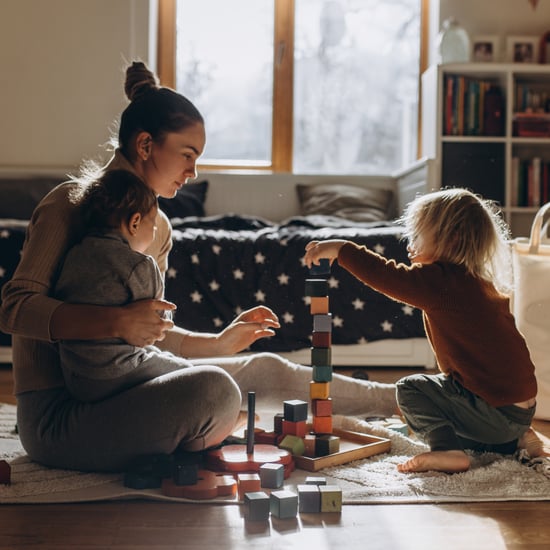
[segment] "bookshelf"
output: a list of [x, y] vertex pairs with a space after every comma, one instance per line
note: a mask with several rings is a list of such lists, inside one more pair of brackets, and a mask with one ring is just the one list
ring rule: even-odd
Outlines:
[[541, 204], [550, 201], [550, 65], [510, 63], [463, 63], [431, 66], [422, 76], [422, 154], [435, 160], [434, 181], [429, 182], [430, 187], [453, 186], [467, 187], [487, 198], [497, 201], [514, 237], [528, 236], [533, 218]]

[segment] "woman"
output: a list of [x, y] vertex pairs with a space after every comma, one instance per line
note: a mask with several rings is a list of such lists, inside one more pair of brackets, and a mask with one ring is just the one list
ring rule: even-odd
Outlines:
[[[172, 310], [176, 306], [163, 300], [141, 300], [119, 308], [64, 303], [50, 297], [61, 265], [69, 248], [81, 239], [84, 231], [77, 209], [68, 199], [76, 181], [61, 184], [42, 200], [32, 216], [20, 263], [11, 281], [3, 287], [0, 329], [13, 335], [13, 367], [20, 439], [31, 459], [49, 466], [98, 471], [118, 471], [137, 455], [152, 453], [170, 453], [179, 448], [196, 451], [216, 445], [234, 430], [241, 404], [241, 392], [255, 391], [257, 399], [307, 399], [312, 370], [268, 353], [239, 357], [231, 357], [262, 338], [271, 336], [279, 325], [277, 317], [270, 309], [260, 306], [244, 312], [218, 334], [194, 333], [178, 327], [158, 314], [159, 310]], [[130, 102], [121, 116], [117, 150], [106, 168], [82, 175], [93, 181], [109, 170], [124, 169], [140, 177], [159, 197], [172, 198], [188, 179], [196, 177], [196, 164], [205, 146], [204, 119], [191, 102], [172, 90], [158, 86], [156, 79], [143, 63], [135, 62], [127, 69], [125, 91]], [[178, 369], [94, 403], [82, 403], [72, 398], [64, 385], [56, 341], [101, 339], [115, 337], [137, 346], [154, 345], [183, 357], [193, 358], [194, 368]], [[331, 388], [336, 414], [392, 415], [396, 407], [394, 386], [335, 376]], [[163, 275], [167, 269], [167, 257], [171, 247], [171, 228], [167, 217], [159, 210], [155, 240], [146, 252], [156, 260]], [[200, 358], [223, 357], [215, 360]]]

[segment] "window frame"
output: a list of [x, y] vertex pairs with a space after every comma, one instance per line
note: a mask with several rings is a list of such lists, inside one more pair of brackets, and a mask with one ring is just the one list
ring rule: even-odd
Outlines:
[[[295, 0], [274, 0], [274, 58], [271, 163], [260, 167], [245, 163], [241, 165], [217, 165], [209, 164], [203, 167], [209, 170], [259, 170], [273, 172], [291, 173], [293, 152], [293, 101]], [[157, 70], [161, 84], [175, 89], [176, 45], [176, 0], [158, 0]], [[421, 103], [420, 99], [421, 85], [420, 77], [427, 68], [428, 52], [429, 0], [421, 0], [421, 10], [419, 86], [418, 117], [417, 158], [421, 158]]]

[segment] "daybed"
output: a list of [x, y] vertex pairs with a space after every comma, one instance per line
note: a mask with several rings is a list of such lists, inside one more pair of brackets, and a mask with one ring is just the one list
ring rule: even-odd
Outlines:
[[[195, 330], [214, 332], [233, 319], [238, 312], [258, 304], [269, 305], [279, 316], [282, 324], [275, 337], [257, 342], [251, 349], [277, 352], [305, 364], [309, 363], [312, 319], [304, 292], [305, 279], [311, 277], [302, 260], [305, 243], [312, 239], [346, 238], [365, 244], [398, 261], [407, 261], [405, 243], [401, 237], [401, 228], [393, 221], [408, 200], [428, 186], [430, 163], [420, 163], [396, 177], [335, 176], [251, 173], [202, 173], [197, 183], [185, 186], [175, 199], [160, 202], [174, 226], [174, 239], [166, 281], [166, 297], [178, 305], [175, 320], [179, 325]], [[433, 358], [425, 337], [419, 311], [388, 299], [364, 286], [335, 264], [329, 277], [330, 309], [333, 316], [332, 339], [332, 358], [334, 366], [433, 366]], [[12, 275], [18, 261], [26, 226], [34, 205], [44, 193], [64, 178], [57, 175], [0, 174], [0, 284], [4, 284]], [[0, 362], [10, 361], [10, 336], [0, 334]]]

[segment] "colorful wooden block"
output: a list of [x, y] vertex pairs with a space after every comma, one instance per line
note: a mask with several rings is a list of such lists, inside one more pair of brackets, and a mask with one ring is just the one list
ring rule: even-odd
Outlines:
[[327, 482], [325, 477], [319, 476], [307, 476], [305, 482], [306, 485], [327, 485]]
[[199, 470], [197, 484], [180, 486], [174, 484], [173, 479], [169, 478], [163, 479], [162, 484], [162, 494], [172, 497], [199, 500], [212, 499], [221, 496], [234, 496], [237, 492], [237, 483], [232, 475], [220, 475], [208, 470]]
[[305, 295], [312, 297], [323, 297], [328, 295], [328, 290], [329, 288], [327, 279], [306, 279], [305, 284]]
[[332, 397], [327, 399], [316, 399], [312, 400], [311, 405], [312, 415], [319, 417], [332, 416], [333, 409], [332, 406]]
[[258, 473], [238, 473], [237, 476], [237, 487], [239, 498], [239, 500], [243, 500], [245, 493], [251, 492], [255, 492], [260, 491], [261, 487], [261, 481], [260, 477]]
[[260, 428], [255, 428], [255, 442], [259, 444], [277, 445], [280, 434], [278, 434], [273, 431], [266, 431]]
[[331, 348], [321, 348], [311, 347], [311, 366], [332, 366], [331, 355]]
[[9, 463], [5, 460], [0, 460], [0, 484], [9, 485], [11, 484], [11, 467]]
[[328, 399], [330, 395], [330, 382], [320, 382], [310, 381], [310, 397], [313, 401], [313, 399]]
[[272, 492], [270, 496], [270, 511], [272, 515], [278, 518], [283, 519], [293, 518], [296, 517], [298, 509], [298, 495], [288, 490], [281, 490]]
[[340, 446], [340, 437], [328, 434], [324, 434], [322, 435], [318, 435], [316, 439], [316, 456], [318, 457], [327, 456], [339, 452]]
[[282, 435], [294, 435], [303, 438], [306, 434], [308, 430], [307, 428], [307, 424], [305, 420], [294, 422], [287, 420], [283, 419], [282, 424]]
[[332, 344], [331, 332], [325, 332], [313, 331], [311, 341], [313, 347], [320, 348], [330, 348]]
[[273, 425], [274, 429], [273, 431], [278, 434], [282, 434], [282, 421], [284, 418], [284, 413], [278, 413], [274, 415], [273, 420]]
[[332, 381], [333, 371], [332, 366], [328, 366], [314, 365], [312, 373], [312, 380], [315, 382], [328, 382]]
[[312, 416], [312, 427], [313, 431], [317, 434], [331, 434], [333, 430], [332, 416]]
[[280, 448], [288, 451], [293, 455], [297, 456], [301, 456], [304, 454], [305, 446], [303, 438], [297, 436], [291, 435], [286, 435], [279, 444]]
[[282, 464], [274, 463], [267, 463], [260, 466], [259, 474], [261, 481], [261, 487], [266, 488], [272, 488], [276, 489], [282, 487], [284, 483], [284, 467]]
[[316, 435], [314, 434], [306, 434], [303, 439], [304, 443], [304, 451], [303, 456], [314, 458], [315, 456], [315, 443]]
[[173, 469], [173, 480], [176, 485], [191, 485], [197, 483], [198, 479], [198, 471], [199, 469], [197, 464], [175, 463]]
[[297, 400], [287, 400], [283, 402], [283, 414], [285, 420], [294, 422], [303, 421], [307, 420], [308, 412], [308, 401]]
[[320, 508], [321, 512], [341, 512], [342, 508], [342, 490], [338, 486], [332, 485], [318, 486], [320, 494], [320, 501], [321, 505]]
[[299, 509], [300, 513], [319, 513], [321, 508], [320, 492], [318, 486], [313, 484], [299, 484], [297, 487], [298, 495]]
[[325, 258], [319, 259], [319, 264], [312, 264], [308, 272], [312, 275], [319, 275], [330, 274], [331, 265], [330, 264], [330, 260]]
[[329, 313], [329, 296], [312, 296], [310, 302], [310, 312], [312, 315], [319, 314], [325, 314]]
[[332, 313], [324, 314], [313, 315], [313, 331], [324, 332], [332, 332]]
[[266, 492], [261, 491], [245, 493], [244, 498], [244, 511], [245, 519], [249, 521], [266, 521], [269, 519], [270, 509], [270, 497]]

